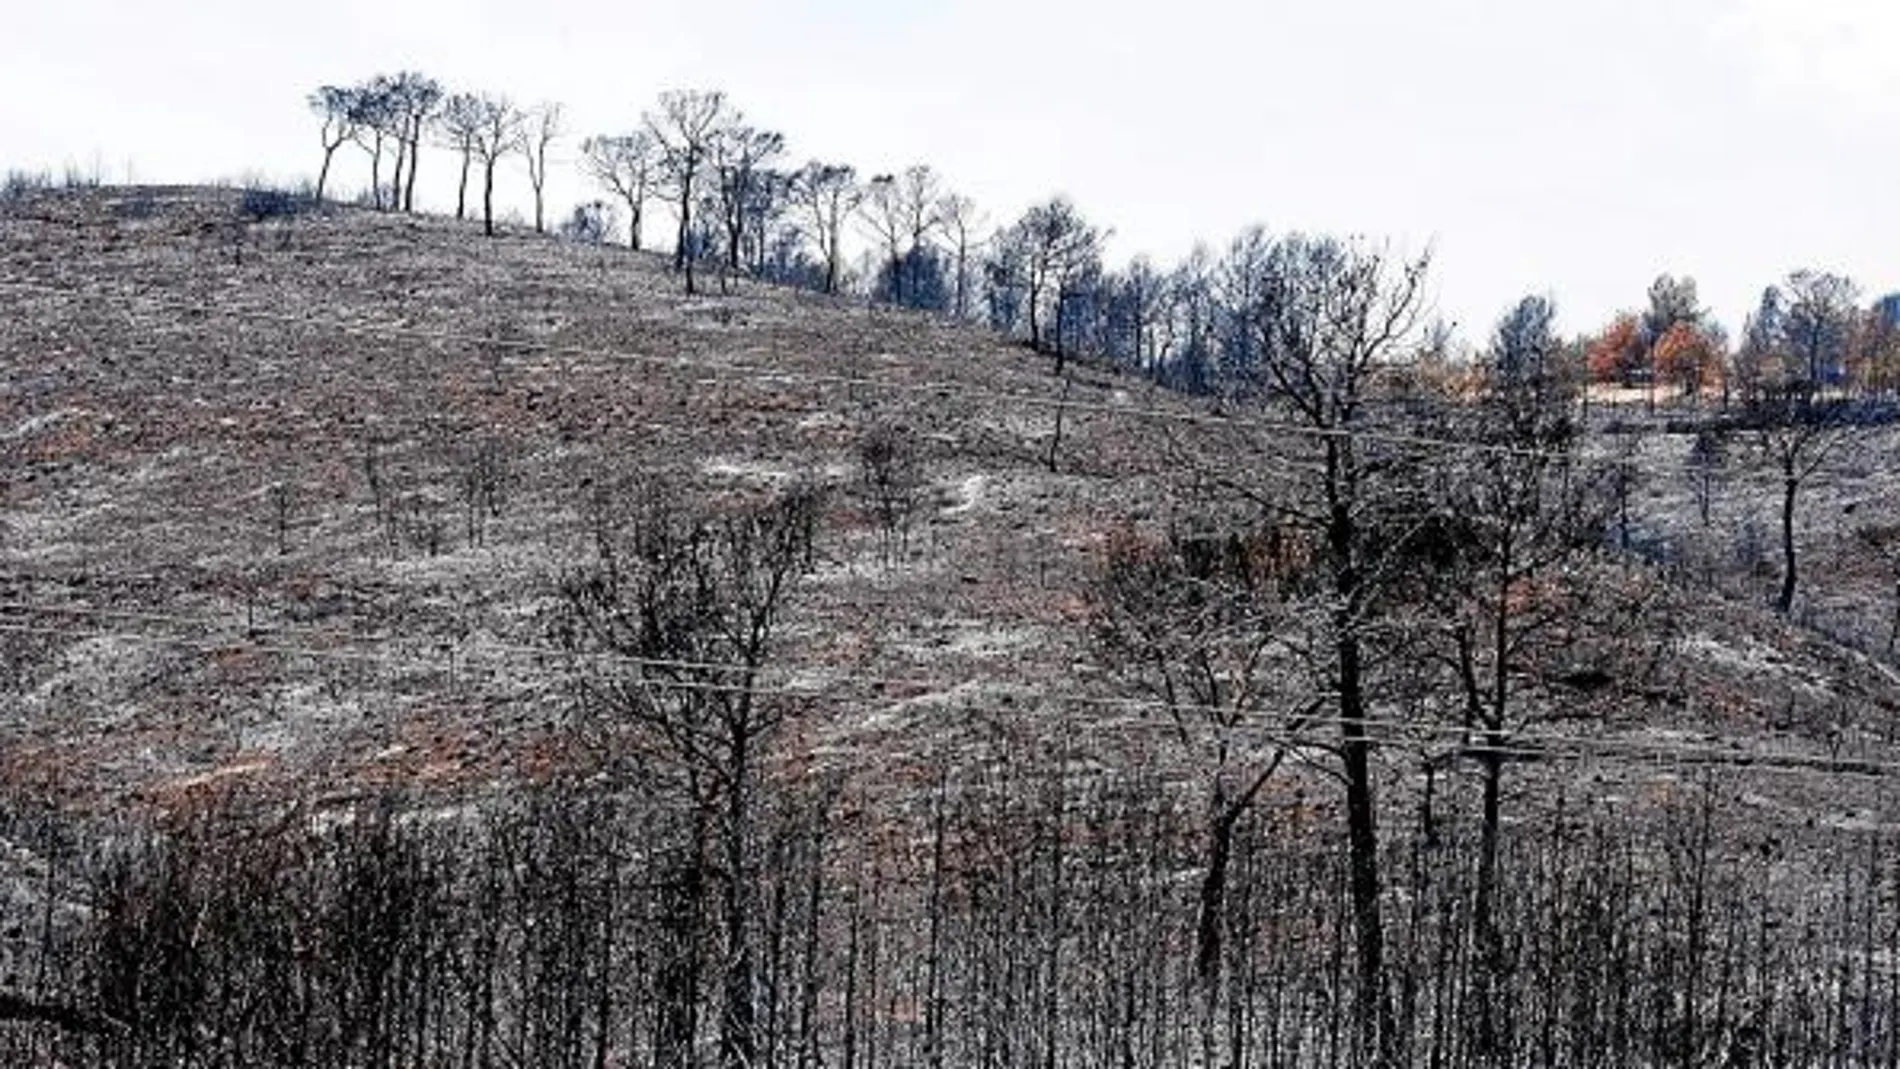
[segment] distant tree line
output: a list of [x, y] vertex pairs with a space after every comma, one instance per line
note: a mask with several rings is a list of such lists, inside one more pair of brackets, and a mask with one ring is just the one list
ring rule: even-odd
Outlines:
[[[1262, 234], [1248, 229], [1219, 252], [1201, 245], [1171, 269], [1139, 256], [1117, 270], [1103, 260], [1108, 232], [1061, 195], [1034, 205], [1013, 221], [992, 227], [972, 200], [951, 190], [929, 164], [869, 176], [840, 161], [791, 164], [786, 135], [757, 127], [721, 91], [668, 90], [625, 131], [587, 136], [580, 143], [581, 170], [623, 209], [629, 246], [642, 249], [650, 205], [663, 204], [675, 220], [671, 260], [692, 292], [710, 269], [724, 286], [741, 276], [835, 293], [856, 288], [876, 301], [986, 323], [1062, 360], [1075, 354], [1103, 358], [1176, 389], [1203, 393], [1254, 359], [1245, 317]], [[1642, 389], [1650, 403], [1710, 397], [1748, 404], [1789, 383], [1890, 395], [1900, 387], [1900, 293], [1861, 306], [1853, 281], [1824, 271], [1800, 269], [1767, 290], [1736, 341], [1700, 305], [1694, 280], [1663, 275], [1651, 286], [1646, 306], [1567, 346], [1565, 361], [1590, 382]], [[457, 218], [465, 216], [471, 168], [481, 167], [484, 224], [493, 233], [493, 184], [498, 165], [519, 155], [533, 191], [535, 230], [547, 230], [546, 195], [551, 147], [568, 134], [559, 104], [522, 110], [494, 93], [448, 93], [427, 76], [405, 71], [346, 87], [323, 86], [309, 100], [321, 123], [323, 157], [316, 194], [324, 196], [335, 152], [353, 143], [370, 157], [372, 205], [413, 212], [416, 165], [426, 140], [461, 157]], [[604, 201], [577, 206], [571, 233], [601, 235], [611, 216]], [[854, 274], [846, 250], [861, 241], [871, 254], [862, 276]]]

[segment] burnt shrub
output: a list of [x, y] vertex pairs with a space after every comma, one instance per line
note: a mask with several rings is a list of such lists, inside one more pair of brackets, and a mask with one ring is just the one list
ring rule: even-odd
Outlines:
[[268, 220], [295, 218], [316, 210], [317, 202], [313, 197], [302, 192], [268, 187], [252, 187], [244, 190], [240, 198], [239, 216], [253, 222], [263, 222]]

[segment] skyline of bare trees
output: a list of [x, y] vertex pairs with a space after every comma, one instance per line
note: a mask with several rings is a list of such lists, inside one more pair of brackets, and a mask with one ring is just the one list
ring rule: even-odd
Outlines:
[[[1110, 229], [1092, 223], [1064, 196], [1053, 196], [991, 230], [974, 201], [950, 187], [927, 162], [861, 178], [856, 166], [820, 160], [792, 170], [776, 166], [792, 147], [784, 133], [755, 129], [722, 91], [692, 88], [664, 93], [621, 132], [587, 134], [573, 164], [626, 207], [629, 247], [642, 248], [647, 204], [659, 200], [676, 221], [671, 260], [693, 289], [700, 260], [716, 256], [725, 279], [745, 275], [934, 311], [961, 320], [983, 319], [1064, 361], [1073, 353], [1102, 355], [1135, 366], [1164, 384], [1200, 389], [1220, 323], [1208, 312], [1214, 277], [1196, 279], [1194, 253], [1170, 271], [1137, 254], [1119, 269], [1105, 260]], [[1889, 296], [1862, 307], [1851, 279], [1803, 267], [1768, 289], [1731, 348], [1728, 334], [1699, 303], [1695, 279], [1663, 274], [1651, 285], [1645, 306], [1584, 339], [1593, 376], [1644, 386], [1652, 404], [1665, 383], [1681, 396], [1754, 397], [1764, 376], [1900, 382], [1900, 302]], [[472, 157], [488, 160], [484, 176], [493, 180], [496, 157], [522, 153], [537, 232], [546, 230], [546, 192], [557, 164], [544, 137], [531, 155], [523, 118], [516, 143], [481, 154], [474, 146], [469, 93], [448, 94], [421, 74], [406, 72], [346, 87], [320, 86], [308, 100], [321, 125], [318, 193], [328, 193], [335, 149], [354, 139], [370, 159], [373, 204], [385, 204], [381, 176], [385, 148], [394, 143], [396, 182], [387, 205], [411, 211], [423, 133], [462, 156], [464, 176]], [[859, 261], [851, 253], [854, 231], [868, 239]], [[465, 177], [456, 214], [464, 215]]]

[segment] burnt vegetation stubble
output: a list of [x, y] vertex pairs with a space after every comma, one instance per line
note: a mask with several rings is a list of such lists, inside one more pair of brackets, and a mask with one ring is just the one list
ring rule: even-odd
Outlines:
[[[1498, 338], [1478, 397], [1432, 404], [1401, 377], [1422, 266], [1305, 238], [1266, 248], [1252, 365], [1228, 369], [1233, 410], [1306, 426], [1291, 436], [1242, 420], [1160, 422], [1145, 443], [1111, 410], [1123, 380], [1072, 358], [1061, 465], [1047, 385], [1019, 353], [981, 352], [967, 391], [883, 392], [967, 366], [987, 342], [911, 319], [849, 329], [832, 306], [743, 290], [712, 316], [660, 296], [646, 264], [526, 242], [466, 262], [428, 224], [325, 216], [280, 226], [276, 244], [231, 257], [214, 198], [190, 197], [121, 225], [102, 197], [60, 199], [6, 224], [79, 265], [99, 301], [41, 293], [9, 325], [8, 457], [9, 661], [15, 666], [3, 1042], [15, 1064], [1310, 1064], [1724, 1064], [1893, 1059], [1899, 994], [1885, 950], [1896, 924], [1880, 824], [1813, 817], [1879, 803], [1884, 730], [1814, 696], [1745, 660], [1744, 635], [1765, 635], [1793, 677], [1825, 667], [1890, 711], [1880, 672], [1680, 585], [1667, 561], [1637, 559], [1649, 446], [1606, 468], [1540, 349], [1534, 308]], [[462, 328], [452, 284], [510, 288], [518, 346]], [[869, 385], [817, 388], [837, 367], [803, 362], [776, 384], [746, 369], [750, 346], [799, 361], [837, 353], [843, 337]], [[1698, 723], [1720, 724], [1729, 747], [1664, 747], [1649, 726]], [[1718, 619], [1701, 632], [1728, 660], [1685, 656], [1675, 615], [1686, 607]], [[152, 304], [121, 287], [183, 267], [210, 275]], [[88, 761], [138, 783], [136, 805], [102, 804]], [[1806, 777], [1745, 771], [1765, 741], [1809, 767]], [[1078, 656], [1100, 664], [1074, 694], [1048, 682]], [[487, 676], [473, 662], [509, 645], [537, 651]], [[526, 546], [566, 563], [555, 576], [516, 570]], [[837, 412], [928, 398], [853, 428]], [[7, 277], [39, 280], [27, 244], [12, 244]], [[314, 725], [292, 723], [289, 694], [323, 709]], [[904, 542], [914, 516], [931, 532], [920, 561]], [[454, 748], [458, 715], [492, 751]], [[351, 784], [326, 798], [299, 785], [305, 775]]]

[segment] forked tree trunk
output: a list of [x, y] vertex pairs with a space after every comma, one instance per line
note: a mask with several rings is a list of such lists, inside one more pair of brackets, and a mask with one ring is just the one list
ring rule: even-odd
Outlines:
[[[679, 201], [679, 219], [674, 260], [675, 271], [688, 270], [689, 251], [688, 246], [691, 229], [691, 210], [693, 191], [693, 184], [690, 177], [683, 179]], [[688, 277], [688, 292], [691, 292], [691, 277], [689, 272]]]
[[1209, 995], [1216, 994], [1221, 967], [1226, 895], [1235, 834], [1240, 821], [1283, 762], [1286, 750], [1277, 750], [1270, 762], [1238, 796], [1229, 798], [1221, 787], [1216, 787], [1209, 829], [1207, 866], [1200, 889], [1197, 924], [1196, 973]]
[[405, 168], [408, 161], [407, 154], [408, 145], [405, 137], [399, 136], [396, 139], [396, 149], [394, 167], [387, 208], [398, 212], [402, 209]]

